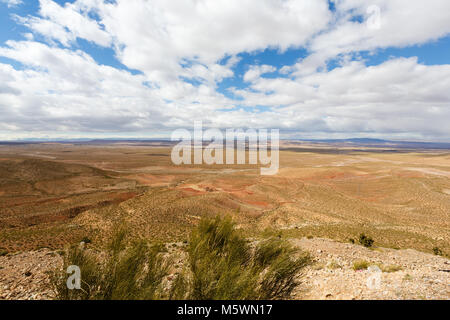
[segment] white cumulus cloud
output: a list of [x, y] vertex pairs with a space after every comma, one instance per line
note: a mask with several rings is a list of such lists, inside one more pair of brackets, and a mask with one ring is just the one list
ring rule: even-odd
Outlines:
[[[0, 56], [20, 63], [20, 69], [5, 62], [0, 63], [0, 139], [16, 137], [34, 132], [46, 132], [50, 135], [74, 131], [94, 134], [108, 132], [154, 132], [192, 126], [194, 118], [216, 127], [254, 127], [277, 128], [302, 136], [321, 137], [339, 137], [362, 136], [450, 140], [450, 128], [447, 123], [450, 118], [450, 65], [425, 65], [416, 58], [388, 58], [376, 66], [368, 66], [359, 56], [361, 51], [374, 53], [381, 49], [429, 44], [450, 34], [450, 2], [446, 0], [405, 0], [334, 0], [335, 12], [329, 10], [328, 0], [203, 0], [78, 0], [62, 4], [51, 0], [40, 0], [39, 12], [14, 17], [16, 22], [28, 28], [22, 41], [14, 38], [0, 45]], [[258, 54], [270, 48], [282, 55], [287, 49], [303, 48], [307, 55], [288, 65], [253, 62], [239, 71], [237, 67], [243, 53]], [[81, 48], [79, 38], [88, 41], [95, 47], [112, 49], [116, 59], [129, 69], [120, 69], [101, 64]], [[238, 99], [233, 99], [223, 95], [219, 88], [221, 81], [234, 77], [242, 84], [229, 89]], [[18, 0], [0, 0], [10, 6], [21, 4]], [[337, 68], [328, 71], [327, 62], [336, 61]]]

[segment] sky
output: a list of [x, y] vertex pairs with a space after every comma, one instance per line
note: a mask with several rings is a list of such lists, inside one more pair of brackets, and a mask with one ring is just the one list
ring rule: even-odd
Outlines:
[[0, 0], [0, 140], [79, 138], [162, 138], [179, 128], [192, 128], [195, 120], [202, 120], [205, 128], [279, 128], [283, 138], [315, 139], [376, 138], [397, 140], [450, 141], [450, 0], [340, 0], [23, 0]]

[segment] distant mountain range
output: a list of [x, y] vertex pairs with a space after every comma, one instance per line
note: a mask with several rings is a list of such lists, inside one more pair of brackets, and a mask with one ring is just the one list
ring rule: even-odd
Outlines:
[[429, 142], [407, 141], [396, 141], [379, 139], [365, 138], [351, 138], [349, 139], [322, 139], [300, 140], [291, 140], [293, 141], [297, 141], [313, 143], [321, 144], [325, 143], [327, 144], [340, 145], [360, 147], [366, 147], [389, 148], [399, 148], [422, 149], [450, 149], [450, 142]]
[[[305, 143], [314, 144], [326, 144], [344, 147], [367, 147], [380, 148], [403, 149], [450, 149], [450, 142], [431, 142], [409, 141], [398, 141], [378, 139], [368, 138], [352, 138], [348, 139], [287, 139], [282, 141], [288, 141], [293, 144], [301, 144]], [[176, 143], [168, 139], [129, 139], [125, 138], [97, 139], [82, 138], [76, 139], [45, 139], [32, 138], [14, 141], [0, 141], [0, 145], [13, 145], [24, 144], [47, 143], [61, 143], [84, 144], [93, 144], [98, 145], [105, 144], [124, 143], [150, 145], [161, 145], [165, 146], [172, 145]]]

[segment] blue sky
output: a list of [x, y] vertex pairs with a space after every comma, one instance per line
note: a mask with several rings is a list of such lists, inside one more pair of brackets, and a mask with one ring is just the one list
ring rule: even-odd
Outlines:
[[[387, 48], [379, 49], [374, 52], [367, 51], [357, 52], [365, 59], [367, 65], [377, 65], [393, 57], [418, 57], [419, 62], [426, 65], [450, 64], [450, 35], [427, 43], [397, 48]], [[308, 51], [304, 48], [292, 48], [280, 53], [280, 49], [273, 48], [269, 48], [249, 53], [245, 52], [238, 55], [241, 59], [237, 65], [233, 67], [234, 77], [227, 78], [218, 84], [219, 88], [219, 92], [231, 96], [226, 89], [231, 87], [244, 88], [248, 86], [243, 82], [242, 78], [249, 66], [261, 64], [273, 65], [280, 68], [286, 65], [293, 65], [299, 60], [307, 57]], [[15, 20], [14, 15], [24, 16], [38, 14], [39, 8], [39, 1], [31, 0], [19, 5], [8, 8], [5, 3], [1, 4], [0, 17], [0, 40], [2, 44], [9, 40], [24, 40], [23, 34], [31, 31], [29, 29], [19, 24]], [[83, 39], [78, 39], [72, 47], [81, 49], [93, 57], [97, 63], [136, 73], [140, 72], [137, 70], [130, 70], [117, 59], [113, 49], [101, 47]], [[285, 76], [277, 72], [273, 72], [264, 75], [264, 77]], [[330, 70], [337, 66], [336, 60], [332, 60], [327, 64]], [[55, 2], [61, 5], [75, 2], [75, 1], [56, 0]], [[46, 43], [43, 38], [38, 36], [34, 40]], [[8, 63], [15, 64], [15, 68], [21, 65], [9, 59]], [[228, 60], [227, 56], [223, 60]]]
[[[372, 15], [364, 1], [336, 0], [262, 1], [258, 8], [258, 1], [221, 1], [197, 4], [184, 0], [171, 2], [138, 0], [132, 2], [80, 0], [34, 1], [0, 0], [0, 74], [4, 87], [0, 89], [0, 108], [5, 116], [0, 121], [0, 139], [18, 139], [32, 136], [53, 137], [154, 136], [163, 135], [179, 127], [190, 127], [194, 120], [202, 120], [209, 126], [222, 128], [231, 127], [279, 128], [293, 138], [336, 138], [359, 137], [450, 141], [450, 133], [445, 124], [449, 119], [450, 12], [448, 1], [431, 0], [425, 11], [419, 1], [394, 0], [373, 0], [381, 15]], [[371, 19], [380, 19], [376, 29], [370, 26]]]

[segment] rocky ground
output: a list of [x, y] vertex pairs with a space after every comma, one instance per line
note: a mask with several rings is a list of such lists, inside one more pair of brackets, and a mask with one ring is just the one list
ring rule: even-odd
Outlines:
[[[446, 258], [432, 255], [412, 250], [399, 250], [380, 248], [368, 249], [359, 245], [342, 243], [326, 239], [315, 238], [309, 239], [304, 238], [300, 240], [291, 240], [297, 245], [311, 253], [315, 262], [304, 271], [302, 282], [295, 294], [295, 299], [443, 299], [450, 300], [450, 260]], [[37, 251], [25, 252], [0, 257], [0, 299], [52, 299], [52, 292], [47, 272], [61, 265], [62, 260], [59, 254], [46, 249], [42, 249]], [[354, 261], [364, 260], [370, 265], [376, 265], [383, 271], [379, 273], [372, 269], [355, 271], [353, 267]], [[372, 279], [368, 286], [367, 279]]]
[[0, 300], [30, 300], [51, 299], [53, 295], [50, 283], [48, 272], [55, 269], [62, 264], [62, 257], [53, 251], [46, 249], [42, 249], [37, 251], [24, 252], [16, 254], [11, 254], [7, 256], [0, 257]]
[[[302, 248], [310, 252], [314, 257], [314, 263], [305, 272], [302, 284], [297, 292], [297, 298], [302, 299], [407, 299], [450, 299], [450, 260], [443, 257], [428, 254], [409, 249], [405, 250], [398, 250], [382, 248], [369, 249], [359, 245], [341, 243], [326, 239], [303, 239], [293, 241]], [[374, 266], [369, 269], [356, 271], [353, 268], [354, 261], [365, 260], [370, 264], [377, 265], [378, 269]], [[380, 274], [378, 270], [383, 270]]]

